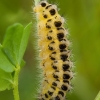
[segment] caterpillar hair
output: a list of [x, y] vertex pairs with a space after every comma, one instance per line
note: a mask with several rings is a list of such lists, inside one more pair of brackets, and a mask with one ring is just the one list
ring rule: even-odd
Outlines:
[[49, 3], [45, 0], [40, 2], [34, 7], [34, 12], [36, 13], [37, 23], [37, 29], [38, 45], [40, 50], [40, 54], [39, 55], [41, 59], [41, 65], [40, 63], [42, 70], [43, 68], [43, 81], [41, 84], [41, 88], [39, 93], [38, 100], [66, 100], [66, 94], [71, 88], [71, 80], [73, 77], [73, 73], [71, 70], [72, 66], [72, 62], [70, 60], [70, 55], [69, 42], [67, 34], [68, 32], [64, 26], [65, 22], [65, 20], [63, 17], [62, 18], [58, 12], [57, 7], [58, 6]]

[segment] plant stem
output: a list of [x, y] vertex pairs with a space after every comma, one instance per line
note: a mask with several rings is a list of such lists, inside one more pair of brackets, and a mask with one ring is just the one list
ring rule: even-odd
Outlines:
[[100, 91], [95, 99], [96, 100], [100, 100]]
[[14, 88], [13, 90], [14, 100], [20, 100], [19, 96], [18, 85], [18, 78], [20, 70], [20, 66], [17, 66], [15, 70], [14, 81], [13, 89]]

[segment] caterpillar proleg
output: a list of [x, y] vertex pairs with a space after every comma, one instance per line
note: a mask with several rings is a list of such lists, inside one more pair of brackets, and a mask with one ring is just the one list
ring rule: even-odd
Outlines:
[[52, 4], [50, 4], [46, 1], [45, 0], [40, 2], [34, 7], [34, 12], [36, 13], [36, 17], [38, 21], [37, 25], [37, 29], [38, 33], [37, 35], [39, 39], [38, 41], [38, 45], [40, 49], [41, 66], [43, 70], [43, 74], [44, 78], [42, 83], [41, 86], [40, 94], [39, 95], [38, 100], [66, 100], [66, 94], [71, 88], [71, 82], [70, 82], [73, 77], [73, 73], [71, 70], [72, 64], [70, 60], [70, 53], [69, 46], [69, 42], [67, 38], [67, 33], [68, 33], [64, 26], [64, 22], [65, 22], [64, 18], [60, 16], [59, 12], [58, 14], [57, 6]]

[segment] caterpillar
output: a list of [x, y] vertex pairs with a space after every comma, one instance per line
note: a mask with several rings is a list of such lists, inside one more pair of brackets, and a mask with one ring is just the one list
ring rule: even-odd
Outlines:
[[71, 80], [73, 77], [73, 73], [71, 70], [72, 66], [72, 62], [70, 60], [69, 40], [67, 38], [67, 33], [68, 33], [64, 26], [65, 19], [58, 13], [57, 6], [49, 3], [45, 0], [44, 1], [40, 1], [34, 8], [34, 12], [36, 13], [36, 18], [38, 19], [37, 28], [38, 33], [37, 36], [39, 38], [38, 41], [38, 45], [40, 50], [40, 54], [39, 55], [41, 59], [41, 65], [40, 63], [42, 70], [43, 68], [43, 81], [41, 85], [41, 89], [38, 98], [38, 100], [66, 100], [66, 94], [71, 88]]

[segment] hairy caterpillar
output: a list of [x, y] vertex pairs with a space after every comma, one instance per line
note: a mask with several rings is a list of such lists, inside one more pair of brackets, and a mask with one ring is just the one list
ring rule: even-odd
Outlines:
[[46, 0], [42, 1], [34, 7], [34, 11], [38, 20], [37, 27], [39, 40], [38, 43], [40, 50], [40, 58], [42, 59], [41, 62], [41, 66], [43, 70], [43, 73], [44, 77], [43, 82], [41, 86], [41, 90], [40, 92], [39, 99], [37, 100], [65, 100], [66, 92], [70, 90], [71, 89], [70, 80], [72, 79], [73, 75], [72, 71], [71, 70], [72, 65], [70, 59], [70, 51], [68, 47], [69, 47], [69, 42], [67, 38], [66, 39], [67, 34], [67, 30], [64, 27], [64, 18], [60, 16], [57, 10], [57, 9], [56, 5], [49, 4]]

